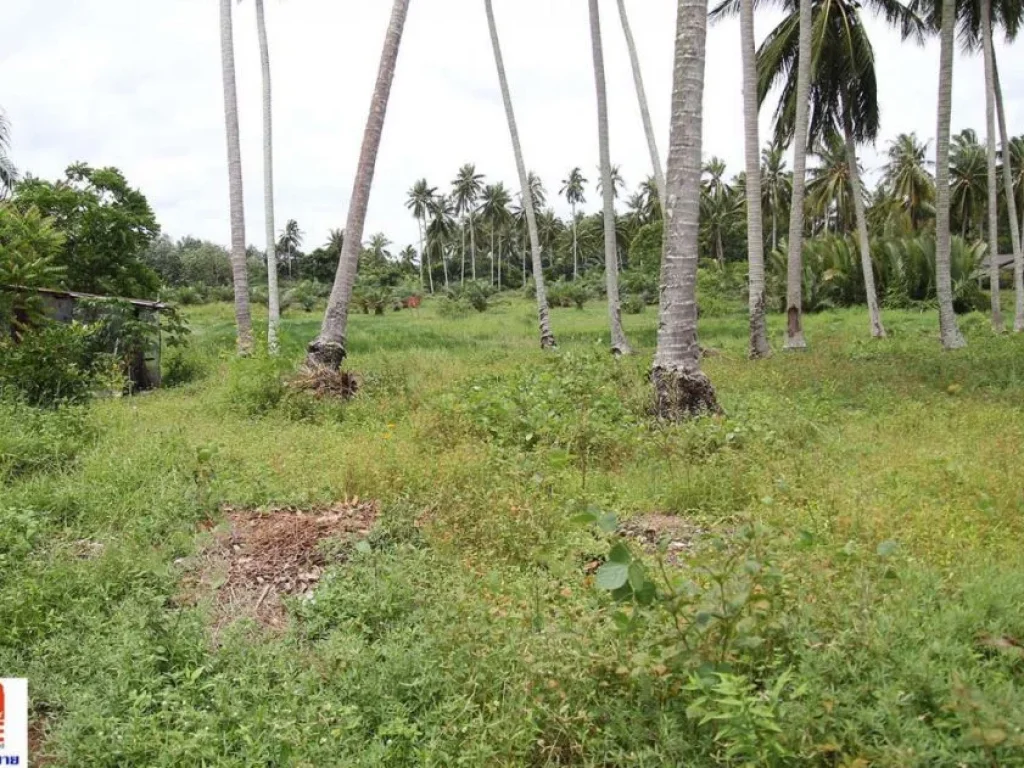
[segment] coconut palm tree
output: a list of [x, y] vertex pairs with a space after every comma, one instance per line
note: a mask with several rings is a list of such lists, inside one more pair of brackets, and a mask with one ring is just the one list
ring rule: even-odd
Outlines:
[[[811, 17], [812, 31], [811, 91], [809, 141], [814, 145], [822, 145], [834, 155], [835, 167], [844, 167], [844, 177], [830, 190], [826, 184], [817, 186], [818, 203], [824, 190], [834, 195], [848, 194], [852, 216], [849, 220], [856, 228], [869, 313], [871, 333], [875, 338], [885, 336], [875, 287], [864, 201], [865, 197], [856, 149], [859, 143], [876, 140], [880, 120], [873, 51], [860, 14], [860, 3], [855, 0], [813, 0]], [[795, 11], [769, 34], [759, 51], [760, 87], [762, 99], [780, 80], [784, 85], [775, 116], [777, 138], [788, 138], [794, 130], [796, 85], [791, 72], [798, 66], [800, 19]], [[898, 0], [871, 0], [870, 5], [901, 30], [903, 36], [923, 40], [925, 23]], [[831, 140], [830, 133], [842, 138]], [[813, 195], [809, 184], [806, 193]]]
[[[1024, 241], [1024, 190], [1021, 183], [1015, 183], [1011, 174], [1004, 171], [1003, 176], [1004, 188], [1014, 260], [1014, 276], [1015, 310], [1013, 327], [1015, 332], [1024, 332]], [[993, 51], [993, 71], [997, 118], [1002, 149], [1002, 164], [1004, 169], [1013, 169], [1013, 144], [1008, 135], [997, 61]], [[1020, 150], [1024, 149], [1018, 142], [1017, 169], [1022, 167]], [[1021, 210], [1016, 209], [1019, 201]]]
[[[621, 174], [620, 166], [614, 164], [611, 168], [611, 185], [613, 200], [617, 200], [619, 196], [626, 188], [626, 183]], [[603, 195], [604, 186], [603, 181], [603, 173], [600, 167], [598, 169], [599, 176], [595, 186], [598, 193]]]
[[986, 115], [986, 142], [987, 236], [989, 255], [989, 266], [991, 321], [993, 329], [997, 332], [1005, 331], [1001, 309], [999, 267], [997, 256], [999, 252], [998, 237], [998, 197], [996, 167], [996, 121], [994, 63], [992, 23], [992, 0], [980, 0], [981, 29], [984, 66]]
[[573, 279], [578, 278], [578, 253], [577, 206], [585, 204], [585, 186], [588, 180], [583, 176], [580, 168], [576, 167], [571, 170], [567, 178], [563, 181], [559, 194], [565, 197], [571, 208], [572, 224]]
[[18, 178], [17, 170], [9, 156], [10, 144], [10, 124], [5, 114], [0, 110], [0, 200], [4, 200], [12, 190]]
[[430, 187], [426, 179], [419, 179], [407, 193], [406, 207], [411, 211], [419, 226], [420, 244], [420, 277], [421, 289], [426, 289], [427, 286], [424, 281], [424, 261], [426, 261], [430, 293], [434, 294], [432, 271], [429, 254], [425, 248], [425, 224], [430, 204], [437, 192], [436, 187]]
[[551, 330], [545, 285], [542, 269], [538, 230], [531, 188], [520, 142], [495, 19], [492, 0], [485, 0], [485, 8], [499, 82], [504, 104], [513, 150], [515, 157], [531, 245], [531, 254], [535, 283], [535, 293], [538, 306], [538, 314], [541, 348], [555, 347], [555, 338]]
[[601, 180], [599, 187], [603, 197], [603, 216], [605, 271], [610, 330], [611, 352], [616, 355], [633, 354], [623, 329], [618, 286], [618, 253], [616, 229], [616, 215], [614, 205], [618, 187], [624, 186], [621, 176], [615, 173], [610, 160], [610, 148], [607, 97], [598, 0], [589, 0], [589, 9], [593, 62], [595, 77], [598, 113], [598, 134]]
[[263, 0], [255, 0], [255, 7], [262, 73], [263, 99], [263, 148], [264, 170], [264, 204], [267, 272], [268, 276], [268, 350], [272, 355], [278, 352], [278, 327], [280, 320], [280, 305], [278, 281], [278, 263], [275, 239], [273, 153], [272, 90], [269, 48], [265, 19]]
[[950, 194], [949, 177], [949, 153], [956, 0], [941, 0], [940, 55], [936, 142], [936, 291], [939, 307], [940, 336], [943, 347], [948, 350], [964, 347], [966, 342], [959, 329], [954, 310], [951, 271]]
[[980, 222], [981, 213], [984, 209], [987, 190], [986, 152], [979, 142], [975, 130], [965, 129], [959, 134], [953, 137], [950, 159], [951, 199], [951, 225], [959, 224], [959, 231], [962, 238], [966, 239], [972, 235], [977, 236], [983, 231]]
[[346, 340], [348, 311], [358, 266], [358, 260], [377, 156], [400, 44], [410, 0], [394, 0], [391, 17], [385, 38], [380, 64], [355, 176], [353, 191], [349, 208], [345, 242], [319, 336], [308, 346], [307, 363], [312, 367], [339, 368], [346, 355]]
[[246, 355], [251, 354], [253, 343], [248, 284], [241, 156], [233, 42], [232, 0], [220, 0], [220, 19], [222, 75], [227, 145], [231, 244], [231, 258], [233, 281], [237, 347], [239, 354]]
[[751, 359], [762, 359], [771, 355], [771, 350], [767, 336], [765, 275], [761, 178], [758, 153], [759, 149], [758, 102], [754, 18], [754, 0], [741, 0], [740, 15], [741, 58], [743, 73], [744, 135], [746, 215], [747, 220], [749, 343], [748, 354]]
[[786, 312], [787, 319], [784, 349], [802, 349], [807, 347], [802, 324], [802, 256], [804, 221], [804, 204], [806, 184], [806, 158], [808, 146], [808, 121], [811, 56], [812, 0], [799, 0], [798, 13], [798, 53], [795, 84], [795, 101], [793, 139], [794, 153], [794, 172], [788, 236], [787, 286]]
[[[458, 174], [452, 183], [453, 189], [452, 198], [456, 214], [467, 217], [470, 240], [471, 279], [476, 280], [476, 254], [474, 216], [477, 200], [482, 190], [484, 175], [476, 173], [475, 164], [466, 164], [460, 168]], [[465, 281], [465, 236], [467, 227], [463, 225], [462, 242], [462, 268], [461, 280]]]
[[635, 42], [629, 22], [625, 4], [625, 0], [618, 0], [618, 9], [630, 59], [635, 88], [651, 160], [657, 196], [659, 200], [664, 197], [665, 181], [664, 169], [658, 148], [648, 103]]
[[792, 191], [792, 175], [786, 171], [784, 146], [774, 141], [761, 152], [761, 174], [762, 208], [770, 214], [772, 225], [771, 244], [773, 252], [778, 247], [778, 221], [789, 208]]
[[450, 290], [447, 250], [456, 228], [456, 223], [453, 213], [453, 207], [449, 197], [442, 195], [436, 195], [428, 202], [428, 209], [429, 223], [426, 228], [428, 252], [432, 252], [440, 257], [443, 269], [444, 285], [446, 291]]
[[304, 239], [304, 233], [300, 228], [296, 220], [289, 219], [280, 234], [277, 244], [277, 250], [285, 254], [289, 265], [289, 277], [291, 277], [292, 271], [292, 267], [296, 253], [303, 243]]
[[716, 259], [722, 267], [725, 263], [724, 240], [726, 235], [735, 229], [740, 211], [741, 200], [733, 187], [724, 181], [726, 166], [719, 158], [714, 157], [702, 167], [702, 177], [700, 205], [701, 239], [705, 242], [707, 249], [714, 252]]
[[481, 195], [481, 202], [479, 213], [488, 226], [490, 238], [490, 263], [491, 271], [490, 280], [493, 285], [496, 281], [496, 268], [498, 277], [497, 282], [500, 286], [500, 268], [501, 240], [510, 217], [509, 208], [511, 197], [502, 181], [485, 187]]
[[934, 215], [935, 191], [935, 180], [927, 168], [933, 164], [927, 157], [927, 144], [919, 141], [914, 133], [902, 133], [889, 143], [887, 153], [888, 161], [882, 166], [883, 174], [882, 182], [890, 195], [899, 201], [906, 215], [911, 231], [916, 233], [923, 225], [926, 219]]
[[809, 171], [806, 208], [815, 220], [820, 221], [820, 227], [812, 225], [812, 229], [826, 233], [848, 233], [856, 227], [856, 219], [852, 189], [850, 185], [850, 171], [844, 140], [837, 133], [828, 133], [815, 144], [813, 154], [819, 163]]
[[656, 349], [651, 376], [655, 398], [655, 412], [663, 418], [678, 420], [687, 416], [719, 412], [719, 408], [712, 383], [700, 368], [700, 351], [697, 334], [697, 308], [696, 293], [701, 183], [702, 105], [705, 68], [707, 9], [706, 0], [678, 0], [669, 155], [666, 179], [665, 210], [666, 233], [661, 275], [662, 288]]

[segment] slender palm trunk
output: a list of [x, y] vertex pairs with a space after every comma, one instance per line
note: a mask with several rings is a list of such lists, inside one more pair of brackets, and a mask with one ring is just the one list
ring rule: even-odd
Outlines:
[[804, 228], [804, 207], [806, 183], [806, 166], [811, 59], [812, 7], [811, 0], [799, 0], [799, 33], [794, 136], [794, 171], [789, 228], [787, 276], [787, 325], [784, 349], [803, 349], [807, 346], [802, 327], [802, 252]]
[[1018, 216], [1012, 174], [1012, 159], [996, 56], [993, 48], [992, 60], [993, 68], [993, 85], [1003, 158], [1003, 179], [1011, 237], [1012, 252], [1014, 257], [1014, 280], [1015, 308], [1013, 328], [1015, 332], [1024, 332], [1024, 254], [1022, 254], [1022, 240], [1024, 236], [1021, 227], [1024, 223], [1024, 215]]
[[544, 278], [540, 268], [540, 252], [539, 237], [532, 193], [521, 146], [509, 89], [493, 9], [492, 0], [485, 0], [485, 7], [497, 72], [519, 176], [523, 204], [527, 220], [535, 278], [535, 291], [538, 307], [538, 313], [541, 347], [546, 349], [556, 346], [555, 338], [551, 329]]
[[740, 12], [741, 46], [743, 74], [744, 137], [746, 181], [746, 204], [749, 286], [748, 306], [749, 314], [749, 358], [760, 359], [770, 356], [771, 350], [767, 336], [765, 271], [764, 258], [762, 197], [759, 149], [757, 83], [753, 0], [742, 0]]
[[702, 102], [704, 86], [707, 0], [678, 0], [678, 10], [672, 105], [672, 122], [666, 183], [665, 236], [661, 275], [661, 296], [656, 350], [651, 374], [655, 397], [655, 410], [660, 417], [676, 420], [689, 416], [720, 411], [712, 384], [700, 368], [700, 349], [698, 343], [696, 285], [698, 254], [702, 132]]
[[853, 201], [861, 262], [869, 314], [871, 332], [872, 338], [884, 338], [886, 333], [881, 317], [870, 251], [870, 243], [863, 197], [863, 188], [860, 176], [856, 147], [848, 105], [843, 103], [843, 113], [845, 145], [850, 184]]
[[500, 291], [502, 285], [502, 238], [499, 233], [498, 240], [497, 263], [497, 285]]
[[466, 233], [465, 226], [463, 226], [461, 235], [462, 239], [461, 264], [461, 270], [460, 283], [464, 284], [466, 272]]
[[618, 0], [618, 9], [630, 59], [634, 82], [649, 150], [660, 203], [664, 209], [665, 189], [665, 175], [658, 148], [648, 103], [635, 42], [629, 22], [624, 0]]
[[356, 276], [365, 220], [390, 92], [395, 72], [399, 49], [410, 0], [394, 0], [392, 12], [384, 43], [378, 74], [357, 167], [343, 245], [336, 276], [319, 335], [308, 347], [307, 364], [338, 369], [346, 356], [346, 340], [348, 313], [352, 290]]
[[953, 306], [951, 271], [950, 195], [949, 176], [949, 154], [956, 0], [942, 0], [942, 21], [940, 33], [940, 56], [936, 144], [936, 288], [939, 307], [939, 318], [941, 342], [945, 349], [962, 348], [966, 343], [959, 329]]
[[602, 179], [604, 234], [604, 249], [607, 299], [610, 327], [611, 352], [616, 355], [633, 353], [625, 334], [622, 326], [618, 279], [618, 269], [616, 224], [610, 155], [610, 144], [606, 87], [598, 0], [589, 0], [589, 10], [594, 71], [595, 75], [598, 115], [599, 153]]
[[574, 280], [578, 278], [578, 254], [577, 225], [577, 221], [575, 204], [571, 204], [573, 244], [573, 278]]
[[255, 4], [263, 80], [264, 160], [264, 191], [266, 254], [268, 274], [268, 350], [272, 355], [278, 352], [278, 327], [280, 319], [280, 311], [277, 260], [275, 237], [274, 208], [272, 102], [272, 91], [269, 48], [265, 20], [263, 0], [255, 0]]
[[233, 277], [234, 303], [237, 331], [237, 347], [239, 354], [246, 355], [251, 352], [253, 344], [247, 270], [242, 171], [233, 43], [232, 0], [221, 0], [220, 7], [222, 72], [228, 163], [231, 245], [231, 260]]
[[495, 240], [493, 224], [492, 222], [490, 237], [490, 282], [493, 286], [495, 283]]
[[990, 292], [991, 306], [991, 321], [993, 329], [1001, 334], [1005, 329], [1001, 310], [999, 253], [998, 238], [998, 198], [996, 166], [996, 127], [993, 67], [994, 63], [991, 18], [991, 0], [980, 0], [985, 84], [986, 124], [987, 208]]
[[472, 278], [475, 282], [477, 278], [476, 265], [476, 251], [475, 226], [472, 209], [469, 213], [470, 241], [471, 269]]
[[447, 249], [443, 243], [438, 242], [442, 263], [445, 288], [446, 293], [450, 290]]
[[429, 282], [429, 291], [432, 296], [434, 293], [434, 288], [432, 274], [432, 267], [429, 252], [425, 245], [425, 227], [423, 219], [419, 219], [421, 254], [421, 289], [423, 286], [423, 263], [425, 258], [426, 266], [427, 278]]

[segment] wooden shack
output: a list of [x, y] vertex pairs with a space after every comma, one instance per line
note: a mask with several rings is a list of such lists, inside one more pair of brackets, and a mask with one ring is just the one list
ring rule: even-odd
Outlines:
[[[160, 387], [161, 381], [161, 338], [159, 316], [161, 312], [167, 309], [166, 305], [157, 301], [105, 296], [57, 289], [31, 288], [20, 286], [0, 285], [0, 291], [38, 296], [42, 303], [44, 315], [55, 322], [68, 324], [82, 319], [81, 304], [86, 301], [116, 301], [126, 303], [132, 307], [136, 320], [154, 324], [153, 342], [145, 350], [139, 353], [129, 366], [128, 373], [133, 389], [148, 389]], [[28, 324], [28, 317], [17, 317], [23, 326]]]

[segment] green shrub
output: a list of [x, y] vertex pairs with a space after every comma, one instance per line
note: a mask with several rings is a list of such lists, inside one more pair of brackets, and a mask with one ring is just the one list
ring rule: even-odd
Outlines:
[[472, 305], [465, 299], [445, 297], [439, 300], [437, 304], [438, 315], [443, 318], [450, 319], [456, 319], [468, 316], [473, 310]]
[[634, 295], [627, 295], [621, 302], [621, 310], [627, 314], [639, 314], [643, 313], [646, 307], [646, 303], [642, 296]]
[[161, 356], [162, 374], [162, 383], [164, 387], [174, 387], [200, 380], [209, 374], [212, 366], [212, 359], [192, 346], [179, 346], [166, 349]]
[[54, 406], [60, 403], [80, 403], [88, 399], [99, 385], [101, 372], [110, 372], [110, 360], [98, 359], [91, 353], [94, 340], [90, 329], [77, 323], [71, 325], [49, 323], [25, 333], [18, 344], [9, 340], [0, 340], [0, 396], [15, 397], [35, 406]]
[[290, 364], [282, 359], [263, 355], [257, 355], [251, 357], [232, 360], [229, 365], [224, 396], [224, 404], [228, 410], [250, 417], [264, 416], [275, 410], [286, 396], [287, 390], [285, 380], [286, 372], [290, 370]]

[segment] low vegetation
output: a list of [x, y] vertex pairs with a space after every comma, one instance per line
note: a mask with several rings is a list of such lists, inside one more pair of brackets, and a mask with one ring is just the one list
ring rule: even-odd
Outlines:
[[[318, 397], [286, 385], [319, 317], [296, 312], [282, 322], [282, 359], [230, 359], [235, 327], [229, 305], [190, 308], [192, 338], [165, 361], [183, 384], [143, 397], [40, 410], [7, 401], [0, 409], [0, 668], [32, 679], [36, 753], [58, 765], [892, 765], [1023, 765], [1024, 561], [1021, 554], [1024, 339], [993, 336], [980, 313], [963, 318], [971, 346], [954, 354], [937, 354], [933, 314], [891, 309], [887, 341], [867, 342], [861, 309], [827, 311], [807, 317], [813, 351], [747, 363], [745, 316], [702, 309], [702, 343], [718, 352], [704, 361], [727, 415], [667, 427], [651, 420], [646, 369], [654, 341], [655, 312], [625, 316], [640, 355], [615, 361], [607, 355], [603, 303], [554, 309], [561, 349], [550, 355], [536, 350], [532, 302], [505, 295], [482, 312], [441, 318], [441, 298], [416, 311], [352, 316], [349, 353], [362, 387], [352, 401]], [[365, 539], [325, 546], [316, 589], [284, 599], [282, 626], [265, 627], [250, 614], [226, 626], [214, 595], [183, 600], [191, 560], [211, 546], [227, 515], [260, 508], [322, 509], [347, 498], [379, 504], [377, 524]], [[637, 537], [630, 520], [654, 515], [688, 525], [686, 544]]]

